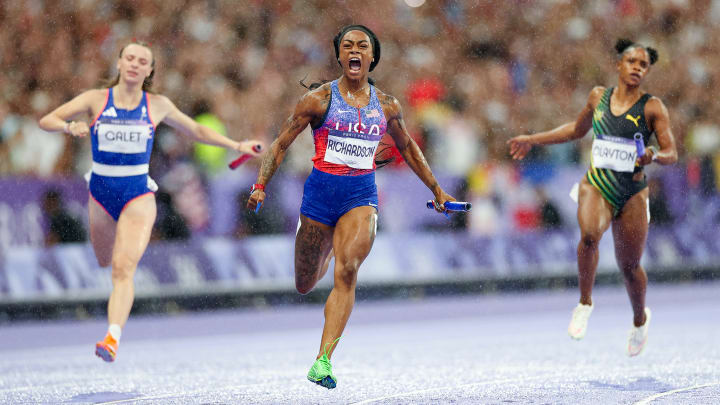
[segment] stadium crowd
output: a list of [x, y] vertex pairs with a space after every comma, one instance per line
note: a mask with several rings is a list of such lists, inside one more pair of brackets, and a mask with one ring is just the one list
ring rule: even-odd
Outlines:
[[[155, 90], [170, 97], [182, 110], [236, 139], [253, 138], [270, 143], [304, 89], [299, 83], [338, 77], [331, 41], [340, 26], [361, 22], [374, 30], [382, 42], [382, 61], [372, 75], [378, 87], [401, 100], [409, 130], [423, 149], [434, 171], [467, 178], [467, 196], [530, 195], [543, 218], [547, 201], [542, 190], [516, 173], [531, 173], [510, 162], [505, 143], [512, 135], [549, 129], [575, 118], [594, 85], [613, 86], [616, 78], [613, 44], [621, 36], [658, 49], [661, 57], [644, 84], [646, 90], [660, 97], [667, 104], [690, 185], [715, 191], [716, 172], [720, 165], [720, 41], [710, 39], [720, 37], [720, 0], [600, 0], [589, 2], [554, 0], [473, 1], [436, 0], [414, 9], [401, 0], [360, 2], [325, 0], [244, 0], [169, 1], [161, 0], [31, 0], [0, 2], [0, 176], [79, 176], [90, 167], [90, 149], [88, 140], [42, 132], [35, 123], [38, 118], [73, 95], [115, 76], [115, 61], [122, 46], [134, 38], [150, 41], [156, 60]], [[208, 214], [201, 208], [208, 177], [228, 175], [224, 165], [231, 159], [223, 150], [194, 145], [161, 127], [156, 140], [151, 173], [175, 200], [187, 204], [176, 208], [191, 229], [201, 229]], [[528, 165], [587, 165], [590, 136], [578, 143], [535, 149]], [[294, 144], [283, 170], [298, 173], [309, 172], [313, 138], [307, 133]], [[395, 165], [382, 170], [405, 170]]]

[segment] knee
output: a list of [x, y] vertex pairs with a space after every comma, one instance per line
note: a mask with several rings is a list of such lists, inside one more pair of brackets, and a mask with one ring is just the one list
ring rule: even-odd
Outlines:
[[621, 271], [627, 280], [631, 281], [637, 278], [638, 274], [637, 273], [638, 271], [642, 271], [640, 264], [638, 260], [632, 260], [628, 261], [621, 261], [617, 263]]
[[121, 282], [129, 280], [132, 280], [133, 275], [136, 265], [133, 261], [125, 257], [114, 257], [112, 260], [112, 278], [113, 282]]
[[101, 257], [97, 257], [97, 261], [99, 266], [102, 267], [107, 267], [111, 265], [112, 263], [111, 259], [109, 258]]
[[295, 284], [297, 292], [303, 295], [307, 294], [312, 290], [313, 286], [307, 283], [303, 283], [297, 280]]
[[594, 232], [582, 232], [580, 241], [579, 248], [584, 249], [595, 249], [598, 247], [601, 236], [601, 234]]
[[339, 262], [336, 266], [335, 275], [335, 287], [354, 288], [355, 284], [356, 284], [357, 276], [360, 264], [359, 260], [350, 260], [348, 261]]

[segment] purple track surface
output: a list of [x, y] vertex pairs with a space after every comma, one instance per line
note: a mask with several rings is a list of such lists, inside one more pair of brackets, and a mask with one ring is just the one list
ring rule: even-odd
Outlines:
[[638, 358], [628, 358], [624, 352], [631, 320], [630, 307], [623, 287], [598, 288], [594, 295], [595, 308], [584, 341], [572, 341], [565, 331], [579, 294], [573, 290], [358, 303], [332, 360], [339, 387], [329, 391], [304, 379], [317, 351], [323, 319], [321, 306], [286, 307], [131, 318], [125, 330], [116, 362], [108, 365], [94, 356], [94, 343], [106, 332], [103, 320], [21, 323], [0, 326], [0, 403], [125, 404], [363, 403], [382, 404], [406, 403], [561, 404], [595, 403], [606, 404], [720, 404], [720, 283], [651, 286], [647, 298], [653, 313], [647, 350]]

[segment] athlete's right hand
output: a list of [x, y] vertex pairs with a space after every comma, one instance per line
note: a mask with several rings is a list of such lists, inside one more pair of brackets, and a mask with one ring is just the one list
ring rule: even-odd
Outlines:
[[73, 136], [78, 137], [84, 137], [89, 135], [90, 133], [89, 127], [87, 123], [83, 121], [71, 121], [67, 126], [67, 133]]
[[514, 160], [522, 160], [529, 153], [532, 148], [532, 146], [529, 135], [522, 135], [514, 137], [507, 141], [507, 143], [510, 147], [510, 154]]
[[255, 211], [258, 205], [258, 204], [262, 204], [264, 200], [266, 195], [264, 191], [262, 190], [254, 190], [251, 194], [248, 200], [247, 207], [250, 211], [251, 210]]

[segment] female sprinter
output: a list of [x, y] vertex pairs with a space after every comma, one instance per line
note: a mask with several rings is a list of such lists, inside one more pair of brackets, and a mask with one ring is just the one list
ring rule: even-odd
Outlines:
[[[568, 332], [573, 339], [581, 339], [585, 336], [588, 319], [593, 309], [591, 294], [598, 262], [598, 247], [601, 237], [612, 223], [616, 259], [624, 278], [634, 315], [627, 348], [627, 355], [635, 356], [641, 353], [646, 343], [651, 313], [645, 306], [647, 277], [640, 263], [648, 231], [648, 192], [643, 167], [653, 162], [665, 165], [677, 162], [677, 153], [667, 110], [661, 100], [642, 91], [640, 86], [645, 76], [658, 57], [656, 50], [625, 40], [619, 40], [615, 47], [618, 54], [616, 67], [619, 74], [617, 87], [606, 88], [596, 87], [591, 91], [586, 105], [574, 123], [568, 123], [550, 131], [515, 137], [508, 141], [513, 159], [523, 159], [534, 145], [557, 144], [581, 138], [592, 128], [594, 135], [591, 166], [579, 185], [578, 215], [581, 237], [577, 250], [580, 294], [580, 301], [573, 313]], [[638, 158], [633, 136], [639, 133], [646, 145], [654, 132], [660, 148], [648, 147], [644, 156]]]
[[325, 321], [319, 353], [307, 376], [309, 380], [329, 389], [335, 388], [337, 381], [331, 370], [330, 357], [346, 325], [354, 304], [358, 269], [370, 251], [376, 234], [378, 197], [374, 177], [376, 151], [382, 136], [387, 132], [393, 139], [401, 154], [410, 167], [433, 193], [440, 211], [444, 211], [444, 202], [455, 200], [439, 186], [418, 146], [408, 135], [398, 101], [374, 87], [367, 77], [380, 60], [380, 42], [371, 30], [361, 25], [351, 25], [343, 28], [334, 38], [335, 55], [344, 72], [340, 78], [308, 92], [302, 97], [263, 159], [258, 178], [248, 202], [248, 208], [253, 209], [266, 198], [265, 186], [281, 163], [289, 146], [307, 125], [312, 125], [315, 146], [314, 167], [305, 184], [295, 246], [295, 269], [296, 289], [302, 294], [308, 293], [325, 274], [323, 266], [332, 248], [335, 256], [334, 285], [325, 305]]
[[[117, 62], [118, 76], [107, 88], [86, 91], [42, 118], [38, 124], [46, 131], [59, 131], [79, 137], [90, 136], [92, 144], [92, 168], [89, 182], [90, 196], [88, 205], [91, 241], [100, 266], [112, 265], [112, 291], [108, 304], [108, 331], [104, 339], [96, 344], [96, 355], [109, 363], [115, 360], [122, 329], [128, 318], [134, 298], [133, 277], [138, 263], [147, 246], [156, 216], [156, 205], [153, 193], [155, 185], [148, 176], [148, 165], [157, 123], [164, 122], [181, 132], [201, 142], [224, 147], [243, 153], [256, 154], [252, 148], [258, 141], [235, 142], [196, 122], [183, 113], [166, 97], [150, 92], [154, 71], [155, 60], [149, 47], [145, 43], [133, 42], [122, 49]], [[73, 118], [86, 114], [94, 119], [90, 124]]]

